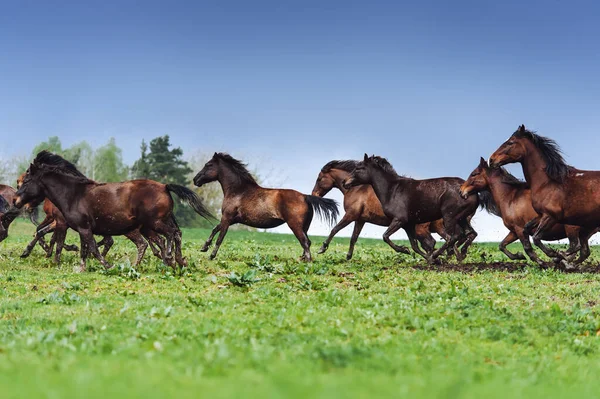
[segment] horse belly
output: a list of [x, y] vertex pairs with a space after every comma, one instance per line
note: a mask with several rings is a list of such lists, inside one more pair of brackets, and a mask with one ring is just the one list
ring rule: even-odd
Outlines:
[[269, 218], [267, 219], [258, 220], [254, 221], [250, 221], [243, 223], [243, 224], [256, 228], [264, 228], [264, 229], [277, 227], [285, 223], [284, 222], [284, 221], [280, 219], [276, 218]]

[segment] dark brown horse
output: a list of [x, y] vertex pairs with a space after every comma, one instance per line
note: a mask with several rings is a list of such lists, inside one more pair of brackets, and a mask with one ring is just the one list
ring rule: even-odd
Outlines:
[[15, 206], [20, 207], [27, 203], [47, 198], [61, 211], [68, 225], [79, 233], [81, 244], [81, 269], [85, 271], [85, 261], [89, 252], [93, 255], [107, 268], [111, 267], [99, 251], [94, 238], [94, 234], [105, 236], [125, 235], [137, 230], [146, 237], [152, 238], [152, 234], [160, 234], [166, 238], [166, 253], [163, 259], [167, 264], [172, 264], [171, 253], [175, 246], [175, 260], [181, 266], [185, 266], [186, 262], [181, 253], [181, 232], [174, 219], [172, 192], [183, 199], [201, 216], [208, 217], [211, 215], [204, 207], [195, 193], [182, 186], [171, 184], [163, 184], [150, 180], [135, 180], [118, 183], [97, 183], [87, 178], [77, 170], [75, 166], [59, 156], [43, 150], [38, 154], [28, 170], [14, 200]]
[[214, 259], [229, 227], [238, 223], [258, 228], [272, 228], [287, 223], [303, 248], [302, 260], [311, 261], [310, 242], [307, 233], [315, 212], [331, 224], [335, 223], [338, 213], [336, 201], [303, 194], [295, 190], [283, 189], [270, 189], [261, 187], [247, 170], [245, 164], [224, 153], [215, 153], [212, 158], [194, 178], [194, 184], [199, 187], [210, 182], [219, 181], [223, 190], [224, 196], [222, 207], [222, 215], [220, 223], [215, 227], [201, 250], [208, 251], [216, 232], [220, 232], [210, 259]]
[[[3, 226], [0, 230], [0, 241], [3, 241], [7, 237], [10, 224], [21, 214], [21, 211], [12, 206], [13, 201], [16, 191], [13, 187], [6, 185], [0, 185], [0, 196], [8, 203], [8, 207], [4, 211], [0, 211], [0, 224]], [[37, 215], [34, 209], [28, 209], [27, 212], [33, 224], [37, 224], [35, 219]]]
[[[577, 169], [566, 164], [558, 146], [554, 141], [530, 131], [522, 124], [515, 133], [493, 153], [490, 159], [490, 167], [498, 167], [511, 163], [521, 163], [525, 178], [531, 189], [532, 205], [539, 216], [528, 223], [526, 230], [533, 232], [534, 227], [533, 239], [539, 239], [557, 223], [579, 226], [583, 227], [592, 232], [600, 226], [600, 171], [586, 171]], [[565, 254], [557, 253], [560, 257], [564, 258], [581, 249], [581, 242]], [[541, 248], [549, 256], [556, 256], [557, 252], [549, 248]], [[563, 261], [563, 265], [567, 268], [574, 267]]]
[[4, 240], [7, 236], [7, 231], [2, 222], [4, 221], [2, 219], [4, 215], [8, 211], [10, 207], [8, 202], [7, 201], [4, 196], [0, 195], [0, 241]]
[[[46, 257], [51, 257], [55, 243], [56, 249], [54, 259], [55, 263], [60, 263], [61, 256], [63, 248], [69, 251], [78, 251], [77, 246], [73, 245], [65, 244], [66, 235], [69, 227], [62, 213], [51, 201], [46, 198], [43, 203], [43, 210], [46, 216], [44, 220], [37, 226], [34, 238], [28, 245], [21, 255], [22, 259], [28, 257], [37, 243], [39, 243], [46, 253]], [[138, 251], [135, 266], [139, 265], [149, 244], [154, 255], [162, 259], [164, 251], [163, 239], [156, 235], [147, 243], [137, 229], [125, 235], [136, 245]], [[104, 247], [102, 254], [105, 258], [114, 242], [111, 236], [104, 236], [102, 240], [96, 244], [99, 247]], [[17, 187], [20, 188], [25, 177], [25, 172], [17, 180]], [[49, 244], [45, 244], [44, 236], [52, 232], [52, 237]], [[24, 206], [25, 209], [37, 206], [35, 203], [29, 203]]]
[[[413, 250], [425, 258], [430, 263], [448, 248], [454, 248], [458, 261], [463, 260], [466, 256], [466, 251], [460, 251], [454, 246], [462, 234], [466, 234], [470, 244], [477, 235], [468, 221], [468, 216], [474, 214], [478, 206], [478, 199], [475, 195], [463, 200], [460, 194], [460, 187], [464, 180], [450, 177], [421, 180], [404, 177], [397, 174], [391, 165], [386, 159], [376, 156], [369, 157], [365, 153], [363, 162], [359, 162], [349, 178], [345, 183], [346, 188], [366, 184], [371, 185], [383, 208], [385, 214], [392, 220], [383, 237], [384, 241], [398, 252], [405, 252], [407, 249], [392, 242], [390, 236], [401, 228], [405, 230], [409, 238]], [[441, 218], [444, 222], [444, 227], [450, 238], [442, 247], [437, 249], [430, 254], [426, 253], [420, 248], [416, 239], [415, 225], [423, 223], [432, 222]]]
[[[343, 192], [345, 214], [335, 227], [334, 226], [330, 234], [324, 242], [318, 253], [324, 253], [328, 248], [331, 241], [336, 234], [351, 223], [355, 222], [353, 233], [350, 240], [350, 246], [346, 258], [350, 260], [353, 254], [355, 244], [365, 223], [370, 223], [381, 226], [389, 226], [391, 219], [386, 216], [372, 186], [368, 185], [355, 186], [348, 189], [342, 184], [347, 180], [359, 161], [347, 160], [342, 161], [336, 160], [326, 164], [321, 170], [313, 188], [312, 195], [321, 197], [327, 194], [331, 189], [336, 188]], [[436, 242], [430, 233], [436, 233], [446, 240], [450, 239], [443, 226], [443, 219], [416, 225], [415, 232], [417, 238], [425, 252], [432, 252]]]
[[[525, 258], [522, 253], [512, 254], [505, 246], [519, 239], [529, 257], [540, 265], [544, 265], [543, 261], [538, 258], [529, 241], [529, 236], [525, 231], [525, 225], [531, 220], [539, 216], [532, 206], [531, 191], [528, 184], [518, 179], [502, 168], [491, 169], [482, 157], [479, 166], [472, 172], [467, 180], [461, 187], [461, 193], [465, 198], [475, 192], [490, 191], [492, 201], [487, 201], [482, 205], [491, 213], [502, 218], [504, 224], [510, 232], [499, 245], [500, 250], [513, 260], [524, 260]], [[579, 258], [574, 263], [581, 263], [590, 256], [589, 239], [598, 229], [592, 231], [576, 226], [556, 224], [553, 228], [545, 232], [540, 239], [547, 241], [553, 241], [568, 238], [570, 243], [570, 253], [576, 246], [580, 240], [582, 244]]]

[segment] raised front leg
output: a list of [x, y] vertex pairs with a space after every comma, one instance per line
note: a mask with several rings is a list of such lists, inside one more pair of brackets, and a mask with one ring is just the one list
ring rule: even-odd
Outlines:
[[347, 226], [352, 222], [354, 218], [353, 218], [346, 213], [344, 216], [336, 226], [334, 226], [329, 235], [322, 245], [317, 254], [322, 254], [327, 250], [330, 243], [333, 238], [339, 231]]
[[519, 252], [513, 254], [505, 247], [511, 243], [517, 240], [519, 238], [515, 232], [511, 231], [502, 241], [499, 246], [500, 251], [504, 253], [509, 259], [514, 260], [526, 260], [525, 256]]
[[407, 247], [399, 245], [393, 243], [390, 237], [401, 228], [404, 226], [404, 222], [398, 219], [393, 219], [388, 228], [383, 235], [383, 239], [394, 251], [404, 253], [409, 255], [410, 251]]

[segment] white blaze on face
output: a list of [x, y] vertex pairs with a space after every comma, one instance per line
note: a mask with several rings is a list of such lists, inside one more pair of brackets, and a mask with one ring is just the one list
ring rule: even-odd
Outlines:
[[579, 177], [585, 176], [584, 175], [584, 173], [578, 173], [574, 176]]

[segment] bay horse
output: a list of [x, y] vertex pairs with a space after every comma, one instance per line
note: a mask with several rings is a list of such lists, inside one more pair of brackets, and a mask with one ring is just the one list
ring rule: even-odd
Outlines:
[[257, 228], [273, 228], [286, 223], [299, 241], [303, 249], [301, 260], [312, 261], [310, 250], [311, 242], [307, 235], [314, 213], [331, 224], [335, 223], [338, 215], [337, 203], [333, 200], [303, 194], [297, 191], [288, 189], [274, 189], [261, 187], [247, 169], [245, 164], [226, 153], [214, 153], [212, 159], [207, 162], [194, 178], [193, 182], [198, 187], [211, 182], [218, 181], [222, 188], [224, 195], [222, 206], [222, 216], [220, 222], [212, 231], [201, 251], [206, 252], [210, 248], [214, 236], [219, 232], [215, 246], [209, 258], [214, 259], [229, 227], [238, 223]]
[[[502, 218], [503, 222], [509, 233], [500, 244], [498, 248], [512, 260], [526, 260], [522, 253], [512, 253], [505, 247], [518, 239], [522, 244], [528, 256], [538, 264], [544, 266], [544, 262], [537, 256], [531, 245], [528, 234], [525, 230], [525, 225], [531, 220], [539, 216], [532, 205], [531, 192], [528, 183], [518, 179], [503, 168], [490, 168], [485, 159], [481, 158], [479, 164], [469, 176], [467, 180], [461, 187], [461, 195], [465, 198], [474, 193], [484, 191], [491, 191], [491, 196], [483, 205], [490, 213]], [[577, 264], [582, 263], [590, 256], [589, 239], [598, 229], [591, 231], [581, 227], [561, 224], [557, 224], [551, 229], [546, 231], [540, 238], [546, 241], [553, 241], [568, 238], [570, 245], [570, 253], [576, 247], [578, 242], [582, 243], [579, 258], [574, 262]]]
[[144, 235], [154, 233], [166, 236], [166, 252], [162, 260], [168, 264], [172, 264], [171, 255], [173, 247], [175, 248], [175, 261], [184, 268], [186, 262], [181, 253], [181, 232], [174, 218], [172, 193], [178, 196], [187, 203], [200, 215], [207, 218], [211, 216], [194, 192], [185, 187], [173, 184], [164, 184], [149, 180], [134, 180], [117, 183], [97, 183], [84, 176], [73, 164], [59, 156], [46, 151], [40, 151], [29, 167], [14, 200], [14, 204], [19, 208], [30, 202], [48, 198], [62, 213], [68, 225], [79, 233], [81, 245], [81, 270], [85, 270], [86, 260], [89, 252], [107, 268], [112, 267], [100, 253], [94, 239], [94, 234], [106, 236], [125, 235], [137, 230]]
[[[512, 163], [521, 163], [526, 181], [531, 187], [532, 206], [539, 215], [529, 222], [525, 229], [533, 233], [533, 238], [538, 240], [557, 223], [580, 226], [592, 231], [600, 227], [600, 171], [589, 171], [576, 169], [565, 162], [559, 147], [554, 140], [539, 135], [526, 129], [523, 124], [490, 156], [490, 167], [499, 167]], [[581, 242], [577, 245], [566, 253], [558, 253], [550, 248], [542, 249], [548, 256], [559, 256], [563, 259], [562, 264], [568, 269], [574, 268], [564, 259], [581, 248]]]
[[[41, 246], [46, 253], [47, 258], [52, 256], [54, 246], [56, 243], [56, 250], [54, 254], [54, 261], [59, 265], [63, 248], [68, 251], [78, 251], [77, 246], [73, 245], [65, 244], [66, 235], [69, 227], [62, 213], [50, 200], [46, 198], [43, 203], [43, 210], [46, 216], [44, 220], [37, 226], [34, 238], [27, 246], [23, 253], [21, 254], [21, 258], [27, 258], [37, 243]], [[138, 266], [141, 262], [149, 244], [154, 255], [162, 259], [162, 254], [164, 251], [164, 245], [161, 238], [157, 235], [152, 237], [146, 243], [139, 230], [134, 230], [126, 235], [137, 247], [137, 257], [134, 266]], [[98, 247], [104, 247], [102, 256], [105, 257], [114, 243], [114, 241], [111, 236], [104, 236], [102, 240], [97, 243]], [[17, 188], [21, 187], [25, 174], [24, 172], [17, 180]], [[52, 237], [49, 244], [45, 244], [44, 236], [52, 232]], [[23, 208], [37, 207], [37, 203], [28, 203]], [[159, 247], [155, 248], [154, 244]]]
[[[448, 248], [454, 248], [457, 259], [461, 261], [466, 257], [466, 253], [459, 252], [455, 245], [463, 232], [468, 236], [470, 241], [474, 240], [476, 233], [468, 221], [468, 216], [475, 213], [479, 203], [477, 196], [471, 196], [465, 199], [460, 196], [460, 187], [465, 180], [458, 178], [448, 177], [420, 180], [410, 178], [398, 175], [392, 166], [384, 157], [364, 155], [364, 160], [358, 163], [348, 179], [344, 184], [346, 188], [367, 184], [372, 186], [386, 216], [392, 220], [382, 239], [397, 252], [404, 252], [408, 249], [391, 241], [390, 236], [401, 228], [405, 230], [409, 238], [412, 249], [431, 263]], [[415, 225], [432, 221], [443, 219], [445, 231], [451, 236], [441, 247], [428, 254], [420, 248], [416, 239]]]
[[[359, 161], [351, 160], [333, 160], [323, 166], [318, 176], [311, 195], [322, 197], [326, 195], [331, 189], [336, 188], [340, 190], [344, 196], [344, 204], [345, 214], [331, 232], [322, 245], [318, 253], [322, 254], [327, 250], [331, 241], [339, 231], [354, 221], [354, 227], [346, 260], [352, 259], [355, 244], [365, 223], [369, 223], [381, 226], [389, 226], [391, 219], [386, 216], [380, 203], [371, 185], [363, 185], [352, 187], [348, 189], [342, 184], [347, 180]], [[436, 233], [446, 240], [450, 238], [444, 228], [442, 218], [435, 221], [415, 225], [415, 235], [425, 252], [430, 253], [435, 249], [436, 242], [430, 233]], [[463, 237], [463, 242], [467, 239]]]

